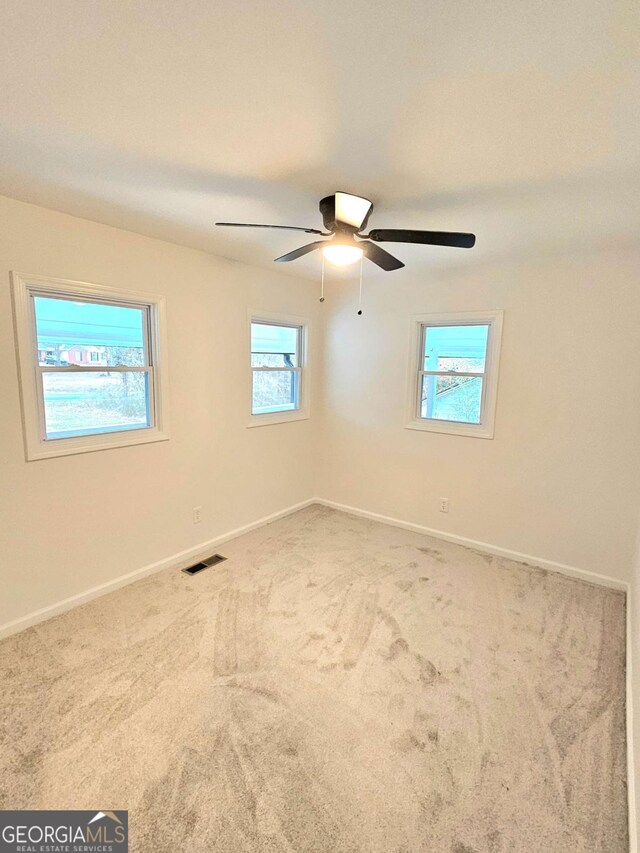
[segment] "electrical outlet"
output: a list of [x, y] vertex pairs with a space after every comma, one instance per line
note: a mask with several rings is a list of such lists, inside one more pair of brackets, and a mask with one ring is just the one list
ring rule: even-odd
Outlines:
[[193, 523], [196, 524], [202, 522], [202, 506], [198, 506], [193, 508]]
[[449, 499], [447, 498], [440, 498], [439, 501], [439, 511], [442, 513], [448, 513], [449, 511]]

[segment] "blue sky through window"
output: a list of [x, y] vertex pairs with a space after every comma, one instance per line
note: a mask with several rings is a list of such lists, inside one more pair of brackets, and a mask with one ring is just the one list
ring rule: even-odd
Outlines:
[[38, 347], [44, 349], [51, 347], [77, 345], [142, 348], [144, 344], [144, 327], [145, 313], [143, 308], [129, 307], [36, 296], [34, 299]]
[[294, 327], [252, 323], [251, 328], [251, 349], [252, 353], [280, 353], [295, 354], [297, 347], [298, 329]]
[[431, 326], [426, 328], [424, 370], [452, 370], [476, 372], [484, 372], [489, 325], [460, 325], [458, 326]]

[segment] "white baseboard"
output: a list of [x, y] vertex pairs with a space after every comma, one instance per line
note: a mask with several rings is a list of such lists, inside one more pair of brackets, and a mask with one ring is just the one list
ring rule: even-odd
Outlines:
[[314, 502], [338, 510], [354, 515], [427, 535], [479, 551], [552, 571], [581, 580], [619, 590], [628, 591], [628, 584], [615, 578], [595, 573], [575, 567], [461, 536], [425, 526], [420, 524], [405, 521], [370, 511], [346, 505], [323, 498], [316, 498]]
[[167, 568], [177, 567], [221, 544], [314, 504], [324, 505], [353, 515], [370, 519], [437, 538], [487, 553], [543, 568], [593, 583], [627, 591], [628, 583], [610, 577], [454, 534], [322, 498], [311, 498], [264, 517], [207, 541], [104, 583], [4, 624], [0, 626], [0, 638], [13, 634], [142, 578]]
[[120, 588], [144, 577], [169, 568], [177, 568], [188, 565], [194, 559], [230, 540], [289, 515], [316, 503], [315, 499], [309, 499], [262, 518], [166, 558], [123, 575], [70, 597], [11, 621], [0, 626], [0, 639], [11, 635]]

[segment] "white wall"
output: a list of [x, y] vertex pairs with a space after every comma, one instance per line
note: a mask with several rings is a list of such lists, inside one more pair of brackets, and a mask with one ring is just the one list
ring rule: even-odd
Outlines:
[[[311, 497], [314, 418], [304, 421], [247, 429], [245, 398], [247, 375], [246, 328], [248, 308], [312, 317], [318, 304], [315, 286], [195, 251], [0, 197], [0, 547], [2, 574], [0, 625], [35, 611]], [[24, 456], [8, 271], [12, 270], [86, 281], [166, 295], [167, 300], [171, 407], [171, 439], [165, 442], [30, 462]], [[203, 522], [195, 526], [192, 521], [192, 507], [203, 506]], [[317, 349], [318, 334], [311, 347]]]
[[[419, 280], [407, 269], [365, 281], [363, 317], [356, 317], [357, 283], [330, 284], [324, 306], [327, 317], [322, 431], [324, 460], [319, 485], [320, 497], [626, 581], [630, 578], [639, 501], [640, 397], [638, 253], [620, 250], [569, 257], [550, 257], [479, 268], [469, 266], [450, 273], [436, 272]], [[505, 309], [495, 437], [491, 440], [405, 430], [410, 315], [414, 313]], [[438, 497], [450, 497], [450, 514], [438, 512]]]

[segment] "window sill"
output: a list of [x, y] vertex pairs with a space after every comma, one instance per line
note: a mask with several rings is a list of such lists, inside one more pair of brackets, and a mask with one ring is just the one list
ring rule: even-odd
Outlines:
[[277, 412], [259, 415], [252, 415], [246, 427], [251, 428], [283, 423], [291, 421], [297, 421], [309, 419], [310, 416], [309, 411], [301, 410], [287, 411]]
[[494, 439], [494, 429], [488, 425], [458, 424], [448, 421], [424, 420], [413, 420], [406, 424], [405, 428], [419, 431], [434, 432], [438, 433], [471, 437], [485, 439]]
[[103, 433], [98, 436], [85, 436], [74, 438], [56, 439], [40, 443], [35, 447], [27, 448], [26, 456], [28, 461], [92, 452], [169, 440], [169, 433], [155, 429], [145, 429], [114, 433]]

